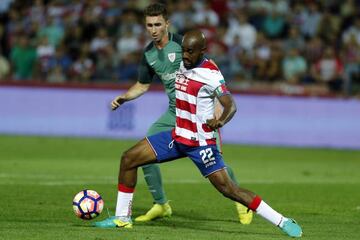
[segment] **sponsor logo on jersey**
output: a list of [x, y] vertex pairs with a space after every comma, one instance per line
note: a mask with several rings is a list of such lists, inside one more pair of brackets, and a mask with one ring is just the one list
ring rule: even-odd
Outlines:
[[174, 53], [169, 53], [168, 56], [168, 60], [169, 58], [170, 62], [174, 62], [176, 57], [176, 54]]
[[189, 80], [186, 78], [184, 74], [178, 73], [177, 75], [176, 73], [175, 84], [175, 88], [179, 90], [186, 91], [187, 89], [188, 84]]
[[167, 81], [175, 78], [176, 76], [177, 71], [174, 71], [176, 72], [163, 74], [162, 73], [161, 78], [162, 80], [166, 80]]

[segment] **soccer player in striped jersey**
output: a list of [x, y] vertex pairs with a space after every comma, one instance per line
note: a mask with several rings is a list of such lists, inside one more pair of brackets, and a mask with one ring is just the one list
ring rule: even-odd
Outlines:
[[[168, 32], [169, 23], [166, 9], [163, 4], [155, 3], [148, 6], [144, 11], [146, 28], [153, 41], [145, 48], [139, 71], [139, 80], [125, 93], [116, 97], [112, 103], [112, 108], [115, 109], [127, 101], [130, 101], [144, 94], [149, 88], [155, 74], [161, 81], [164, 87], [169, 100], [169, 106], [167, 110], [150, 128], [147, 133], [147, 137], [166, 130], [171, 130], [175, 125], [175, 76], [180, 66], [182, 60], [181, 45], [182, 36]], [[142, 167], [147, 185], [153, 198], [154, 204], [150, 210], [145, 214], [137, 217], [134, 221], [149, 221], [156, 218], [169, 216], [173, 213], [168, 201], [163, 186], [160, 169], [157, 164], [149, 164]], [[242, 224], [249, 224], [252, 219], [252, 211], [248, 212], [246, 207], [240, 204], [236, 203], [239, 219]], [[226, 168], [232, 180], [236, 182], [236, 179], [230, 167]], [[110, 225], [115, 227], [111, 221], [107, 221]], [[106, 221], [102, 225], [107, 226]], [[220, 139], [218, 145], [220, 149]]]
[[[195, 30], [185, 33], [182, 44], [182, 54], [183, 64], [177, 74], [175, 82], [176, 108], [176, 127], [170, 131], [165, 131], [145, 138], [124, 153], [121, 160], [118, 182], [118, 190], [117, 215], [113, 220], [117, 227], [132, 228], [131, 213], [133, 195], [137, 179], [137, 168], [145, 164], [167, 162], [187, 156], [194, 162], [204, 177], [208, 178], [212, 185], [226, 197], [243, 204], [279, 228], [290, 237], [301, 237], [302, 229], [294, 220], [283, 216], [272, 208], [256, 194], [243, 188], [238, 187], [229, 177], [221, 154], [216, 146], [215, 130], [227, 123], [235, 115], [236, 107], [232, 97], [226, 87], [223, 76], [217, 67], [203, 56], [206, 49], [206, 41], [204, 36], [200, 31]], [[223, 111], [219, 119], [214, 118], [214, 101], [216, 97], [223, 107]]]

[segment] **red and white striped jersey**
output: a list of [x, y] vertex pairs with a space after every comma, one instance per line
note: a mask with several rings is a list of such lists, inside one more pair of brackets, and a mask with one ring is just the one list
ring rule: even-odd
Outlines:
[[176, 107], [176, 126], [172, 133], [174, 140], [183, 144], [190, 146], [205, 146], [211, 144], [216, 144], [215, 132], [206, 125], [206, 120], [214, 118], [214, 101], [216, 96], [220, 96], [229, 93], [226, 88], [224, 78], [219, 69], [212, 63], [208, 59], [204, 59], [202, 63], [198, 66], [192, 69], [185, 69], [182, 62], [179, 71], [176, 76], [175, 83]]

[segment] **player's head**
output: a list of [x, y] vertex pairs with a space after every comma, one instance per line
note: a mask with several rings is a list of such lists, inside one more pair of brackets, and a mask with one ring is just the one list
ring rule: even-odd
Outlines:
[[183, 61], [185, 68], [189, 69], [194, 67], [199, 64], [200, 61], [202, 60], [206, 50], [206, 39], [204, 35], [201, 31], [197, 30], [191, 30], [193, 31], [186, 32], [183, 38], [182, 45], [182, 55]]
[[161, 42], [165, 35], [166, 37], [168, 33], [168, 31], [169, 23], [167, 10], [164, 4], [158, 3], [153, 3], [146, 7], [144, 11], [146, 29], [151, 37], [152, 37], [153, 41], [157, 42]]

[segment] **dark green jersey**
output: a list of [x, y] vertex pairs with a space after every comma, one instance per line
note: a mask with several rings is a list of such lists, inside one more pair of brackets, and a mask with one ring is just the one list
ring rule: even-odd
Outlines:
[[163, 84], [167, 95], [169, 99], [169, 107], [171, 111], [175, 112], [175, 81], [176, 73], [179, 69], [182, 58], [182, 51], [181, 46], [182, 36], [175, 34], [169, 33], [169, 41], [163, 49], [158, 49], [152, 41], [145, 49], [142, 60], [140, 65], [139, 72], [139, 77], [138, 81], [141, 83], [151, 83], [155, 75], [159, 77]]

